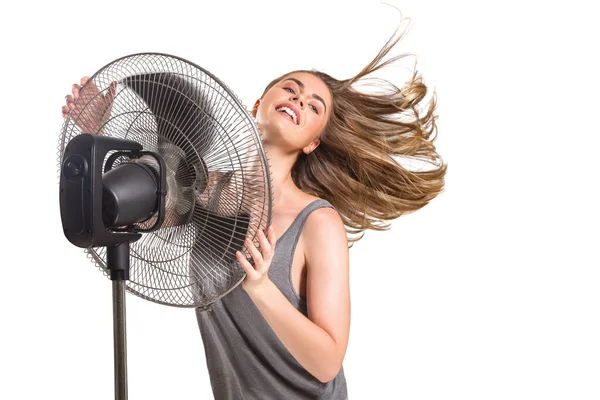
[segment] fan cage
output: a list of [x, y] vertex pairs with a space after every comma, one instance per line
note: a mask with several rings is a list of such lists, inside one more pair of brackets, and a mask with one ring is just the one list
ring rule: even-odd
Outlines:
[[[120, 58], [106, 65], [93, 75], [82, 89], [74, 111], [64, 121], [59, 141], [58, 156], [59, 175], [66, 145], [74, 137], [82, 133], [98, 134], [132, 140], [141, 143], [145, 151], [155, 151], [162, 155], [167, 165], [167, 182], [171, 211], [161, 229], [144, 234], [140, 240], [131, 243], [130, 278], [126, 283], [127, 290], [136, 296], [161, 304], [178, 307], [203, 307], [216, 301], [234, 289], [245, 278], [245, 272], [235, 257], [235, 252], [239, 250], [251, 261], [251, 255], [244, 246], [244, 239], [249, 238], [258, 245], [257, 231], [269, 225], [271, 220], [272, 188], [269, 162], [263, 147], [260, 134], [250, 114], [237, 97], [222, 81], [204, 69], [180, 57], [159, 53], [140, 53]], [[92, 262], [109, 278], [109, 272], [106, 265], [106, 247], [93, 247], [85, 250]], [[116, 83], [112, 102], [106, 101], [112, 81]], [[114, 164], [131, 161], [122, 157]], [[178, 223], [177, 218], [187, 221]]]

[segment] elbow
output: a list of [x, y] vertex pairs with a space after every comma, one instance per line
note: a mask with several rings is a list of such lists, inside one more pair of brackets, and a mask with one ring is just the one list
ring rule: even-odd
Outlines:
[[319, 382], [323, 383], [324, 384], [328, 383], [334, 379], [335, 377], [335, 376], [331, 378], [330, 377], [320, 378], [318, 378]]
[[321, 368], [318, 374], [313, 374], [318, 381], [325, 384], [332, 381], [337, 377], [341, 370], [343, 365], [343, 361], [345, 357], [346, 349], [346, 343], [341, 350], [338, 345], [337, 347], [337, 342], [332, 338], [334, 345], [331, 349], [331, 353], [330, 353], [325, 357], [321, 358], [320, 363]]
[[334, 356], [330, 357], [327, 363], [323, 363], [324, 365], [324, 371], [316, 378], [322, 383], [326, 383], [330, 382], [336, 378], [340, 372], [343, 365], [343, 361], [345, 357], [345, 347], [343, 352], [342, 350], [341, 355], [339, 352]]
[[324, 374], [316, 378], [322, 383], [327, 383], [333, 380], [339, 373], [341, 369], [341, 364], [336, 364], [334, 368], [333, 368], [326, 374]]

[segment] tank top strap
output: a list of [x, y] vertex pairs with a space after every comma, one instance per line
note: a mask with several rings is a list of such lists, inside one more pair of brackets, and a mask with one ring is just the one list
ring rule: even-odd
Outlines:
[[286, 232], [278, 240], [272, 265], [269, 271], [269, 276], [282, 292], [295, 307], [304, 314], [307, 315], [306, 303], [305, 298], [301, 297], [296, 291], [293, 286], [292, 277], [292, 265], [295, 251], [304, 226], [309, 216], [314, 210], [325, 207], [330, 207], [335, 209], [331, 203], [323, 199], [317, 199], [310, 203], [303, 209], [299, 213]]
[[308, 204], [302, 211], [301, 211], [288, 229], [285, 235], [284, 242], [286, 243], [285, 247], [287, 248], [287, 256], [290, 257], [290, 265], [292, 257], [304, 226], [310, 214], [314, 211], [320, 208], [327, 207], [335, 208], [330, 202], [324, 199], [318, 199]]
[[324, 199], [317, 199], [307, 205], [299, 214], [292, 224], [289, 229], [289, 236], [293, 238], [294, 245], [296, 243], [309, 216], [314, 210], [325, 207], [330, 207], [335, 209], [332, 204], [328, 201]]

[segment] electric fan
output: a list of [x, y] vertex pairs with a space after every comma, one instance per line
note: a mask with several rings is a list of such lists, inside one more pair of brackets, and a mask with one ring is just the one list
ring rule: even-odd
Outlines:
[[115, 395], [117, 399], [127, 399], [125, 311], [125, 291], [145, 299], [169, 306], [207, 308], [242, 282], [245, 272], [235, 257], [236, 251], [241, 251], [251, 263], [253, 258], [243, 244], [247, 237], [259, 244], [255, 233], [271, 224], [272, 190], [268, 161], [253, 118], [232, 91], [211, 73], [196, 65], [179, 57], [157, 53], [139, 53], [117, 59], [97, 71], [82, 88], [75, 108], [64, 121], [59, 140], [60, 209], [64, 234], [70, 242], [85, 249], [92, 260], [113, 283], [113, 313], [115, 357]]

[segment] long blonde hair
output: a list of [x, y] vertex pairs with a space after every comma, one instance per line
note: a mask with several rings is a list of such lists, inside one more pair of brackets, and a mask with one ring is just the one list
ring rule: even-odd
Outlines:
[[[433, 144], [437, 134], [435, 119], [436, 97], [435, 91], [424, 113], [421, 103], [427, 92], [427, 88], [415, 68], [409, 81], [400, 88], [386, 80], [378, 79], [381, 88], [388, 89], [382, 93], [363, 93], [355, 87], [364, 78], [376, 71], [406, 56], [402, 54], [385, 61], [383, 59], [405, 34], [406, 30], [394, 40], [399, 26], [374, 59], [357, 74], [349, 79], [338, 80], [323, 72], [315, 70], [300, 70], [287, 73], [269, 83], [265, 89], [263, 95], [275, 84], [293, 72], [308, 72], [320, 78], [328, 87], [332, 95], [332, 109], [327, 125], [319, 137], [320, 145], [308, 155], [300, 151], [291, 172], [295, 184], [305, 192], [327, 200], [335, 207], [341, 216], [348, 234], [362, 234], [358, 237], [348, 237], [349, 247], [362, 238], [366, 229], [387, 230], [390, 225], [382, 221], [396, 219], [402, 215], [418, 210], [427, 204], [443, 190], [447, 164], [443, 163]], [[423, 161], [435, 167], [427, 170], [410, 170], [398, 162], [394, 157]]]

